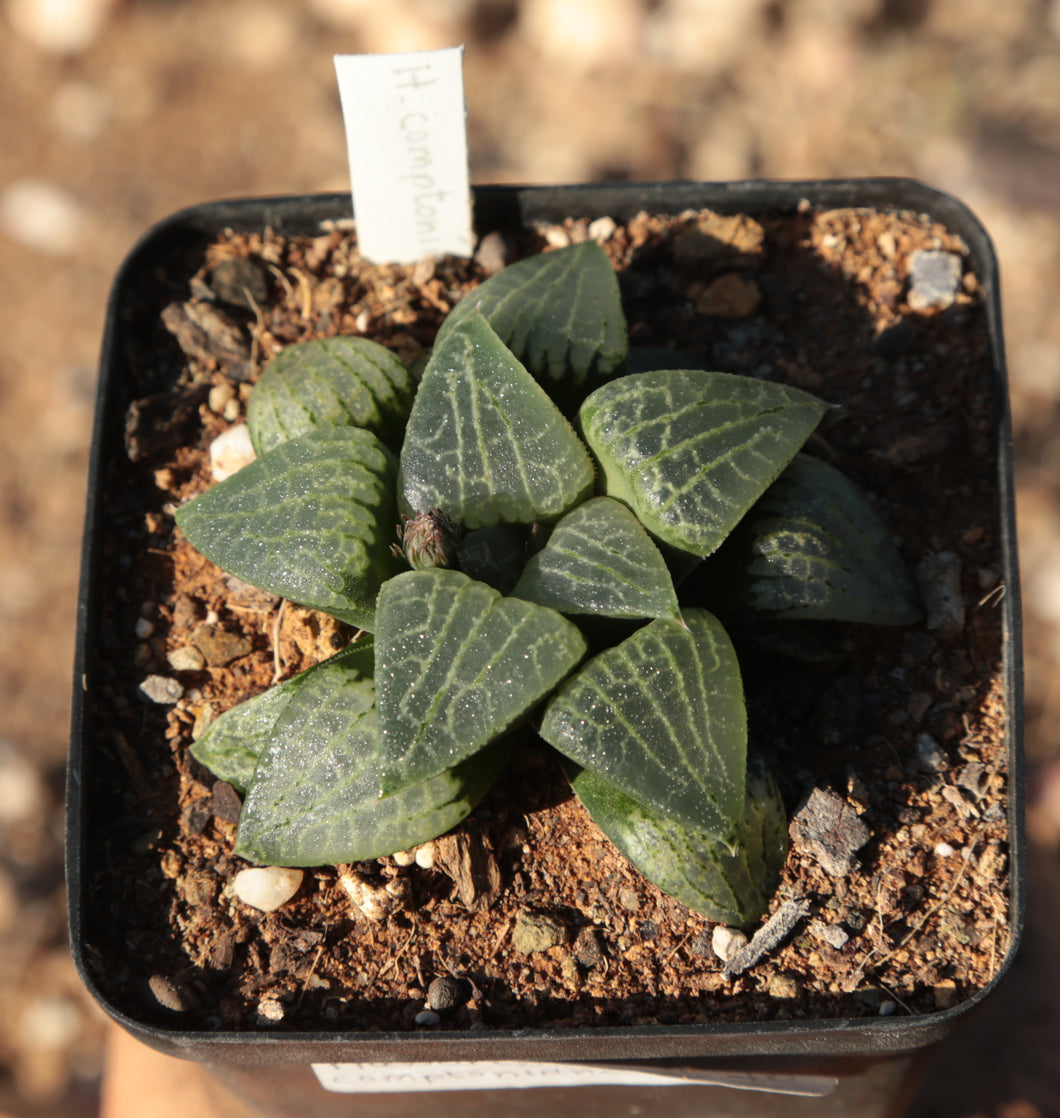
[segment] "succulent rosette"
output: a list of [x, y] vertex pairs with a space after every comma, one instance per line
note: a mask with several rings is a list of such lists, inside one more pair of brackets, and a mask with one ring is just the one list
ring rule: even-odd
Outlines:
[[355, 625], [363, 632], [345, 651], [221, 715], [195, 744], [195, 757], [246, 794], [235, 851], [260, 863], [306, 866], [356, 861], [407, 849], [452, 829], [471, 811], [506, 763], [518, 735], [532, 729], [562, 755], [574, 790], [599, 826], [647, 878], [696, 911], [733, 924], [752, 924], [768, 906], [786, 853], [786, 817], [775, 781], [749, 747], [741, 670], [727, 624], [771, 626], [827, 620], [907, 625], [921, 616], [916, 586], [868, 498], [837, 470], [802, 450], [829, 405], [798, 389], [766, 380], [675, 365], [634, 373], [615, 268], [599, 244], [588, 242], [521, 260], [483, 283], [449, 313], [419, 382], [390, 351], [361, 338], [333, 338], [288, 346], [266, 368], [249, 402], [248, 423], [258, 459], [178, 510], [178, 524], [199, 551], [242, 580]]

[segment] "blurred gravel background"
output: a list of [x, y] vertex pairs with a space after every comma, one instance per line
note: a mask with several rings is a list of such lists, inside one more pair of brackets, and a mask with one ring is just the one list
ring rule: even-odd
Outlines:
[[[1053, 959], [1034, 933], [1027, 948], [1035, 1006], [1012, 1011], [1032, 1037], [1057, 1028], [1057, 927], [1034, 905], [1060, 870], [1060, 314], [1060, 0], [386, 0], [3, 0], [0, 16], [0, 1118], [94, 1115], [104, 1029], [100, 1015], [82, 993], [66, 950], [62, 878], [62, 799], [80, 535], [96, 363], [109, 283], [122, 258], [146, 227], [179, 207], [220, 197], [346, 189], [349, 179], [331, 54], [422, 49], [464, 43], [472, 173], [475, 182], [573, 182], [607, 178], [644, 179], [911, 175], [953, 192], [975, 209], [995, 239], [1001, 263], [1016, 434], [1026, 629], [1029, 755], [1033, 766], [1030, 826], [1036, 845], [1031, 924], [1047, 925]], [[1060, 1071], [1027, 1060], [1021, 1052], [990, 1052], [994, 1089], [946, 1112], [1021, 1118], [1060, 1114]]]

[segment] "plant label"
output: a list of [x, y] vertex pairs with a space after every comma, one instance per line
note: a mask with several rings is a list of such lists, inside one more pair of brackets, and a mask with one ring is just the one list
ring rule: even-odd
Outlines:
[[750, 1072], [643, 1065], [585, 1064], [513, 1060], [489, 1060], [485, 1061], [438, 1061], [434, 1062], [313, 1064], [313, 1070], [324, 1089], [341, 1093], [401, 1093], [485, 1089], [522, 1089], [540, 1087], [614, 1086], [710, 1086], [807, 1097], [825, 1097], [838, 1085], [834, 1076]]
[[445, 255], [470, 256], [472, 249], [471, 212], [462, 67], [463, 47], [411, 53], [334, 56], [345, 127], [359, 247], [363, 257], [374, 262], [412, 263], [425, 257]]

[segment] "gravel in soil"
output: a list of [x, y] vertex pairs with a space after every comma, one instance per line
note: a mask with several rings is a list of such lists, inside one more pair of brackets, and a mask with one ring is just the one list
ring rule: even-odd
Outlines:
[[[595, 226], [618, 269], [634, 344], [671, 347], [708, 366], [786, 381], [834, 403], [808, 449], [841, 467], [870, 493], [912, 566], [940, 553], [954, 555], [967, 614], [904, 630], [831, 628], [845, 655], [839, 667], [749, 666], [746, 675], [752, 738], [774, 767], [791, 814], [817, 789], [833, 794], [870, 832], [843, 875], [798, 828], [773, 907], [795, 901], [807, 915], [759, 962], [729, 979], [711, 948], [712, 925], [649, 885], [607, 842], [570, 793], [550, 751], [528, 744], [457, 834], [461, 848], [496, 884], [488, 904], [452, 868], [457, 858], [384, 859], [354, 866], [310, 869], [294, 900], [267, 915], [235, 900], [230, 883], [245, 863], [231, 854], [239, 804], [188, 752], [194, 737], [221, 711], [329, 655], [353, 635], [345, 626], [236, 582], [195, 552], [173, 526], [174, 507], [210, 485], [209, 442], [242, 419], [254, 379], [278, 347], [317, 336], [363, 332], [413, 361], [426, 351], [446, 310], [484, 275], [481, 264], [446, 260], [407, 267], [365, 265], [349, 229], [333, 228], [316, 237], [226, 236], [197, 261], [170, 261], [166, 317], [145, 311], [126, 358], [132, 394], [126, 455], [113, 460], [103, 495], [108, 596], [91, 686], [96, 814], [87, 933], [102, 990], [133, 1016], [208, 1028], [451, 1029], [707, 1022], [922, 1013], [962, 1002], [990, 981], [1008, 951], [1007, 842], [998, 537], [986, 329], [979, 287], [959, 238], [915, 214], [808, 211], [782, 217], [727, 219], [707, 212]], [[930, 307], [911, 297], [910, 260], [921, 250], [961, 261], [960, 281]], [[504, 236], [508, 256], [589, 236], [587, 221]], [[466, 982], [466, 1000], [434, 1013], [431, 985], [444, 977]], [[234, 267], [262, 284], [249, 302], [228, 281]], [[141, 417], [162, 412], [175, 418], [161, 434]]]

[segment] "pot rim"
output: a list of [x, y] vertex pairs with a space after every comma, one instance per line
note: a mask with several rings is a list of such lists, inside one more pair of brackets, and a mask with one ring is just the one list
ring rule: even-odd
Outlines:
[[318, 232], [323, 221], [347, 221], [353, 216], [349, 193], [228, 199], [184, 208], [152, 226], [132, 247], [115, 278], [107, 306], [91, 453], [79, 593], [72, 721], [66, 796], [66, 866], [70, 944], [76, 968], [89, 992], [112, 1019], [150, 1047], [176, 1056], [228, 1064], [509, 1059], [639, 1061], [684, 1058], [731, 1061], [744, 1057], [884, 1057], [911, 1052], [939, 1041], [992, 992], [1013, 962], [1022, 935], [1026, 904], [1025, 790], [1021, 611], [1016, 546], [1012, 447], [997, 261], [991, 239], [975, 214], [959, 199], [910, 178], [882, 177], [832, 180], [584, 184], [568, 186], [487, 186], [473, 188], [476, 233], [501, 226], [606, 214], [627, 219], [642, 211], [669, 213], [705, 208], [726, 214], [850, 208], [918, 212], [941, 222], [964, 239], [980, 280], [986, 314], [995, 401], [1003, 596], [1003, 636], [1010, 859], [1009, 948], [991, 982], [960, 1005], [915, 1017], [844, 1018], [675, 1026], [497, 1030], [467, 1033], [357, 1033], [353, 1032], [196, 1030], [138, 1020], [110, 1002], [97, 983], [84, 934], [83, 910], [90, 885], [86, 870], [88, 678], [91, 639], [98, 611], [101, 532], [96, 493], [114, 443], [114, 412], [120, 391], [111, 378], [123, 331], [121, 295], [154, 254], [177, 247], [196, 251], [225, 228], [242, 231], [267, 227], [286, 234]]

